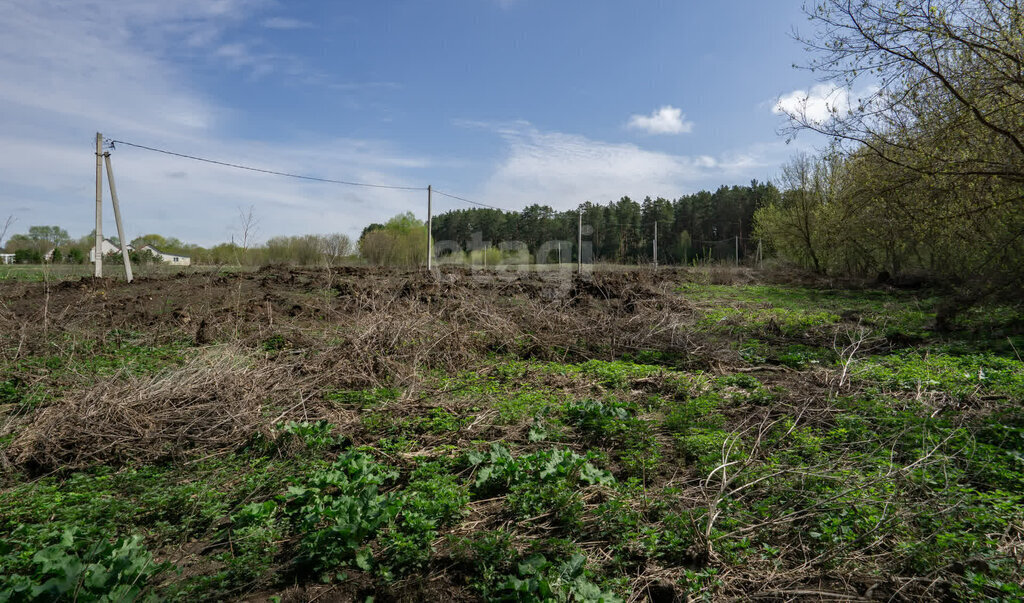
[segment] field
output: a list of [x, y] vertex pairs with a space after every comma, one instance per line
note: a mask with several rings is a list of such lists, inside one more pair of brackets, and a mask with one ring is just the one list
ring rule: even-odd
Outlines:
[[[93, 264], [0, 264], [0, 284], [6, 281], [57, 282], [71, 279], [92, 278], [94, 273]], [[200, 273], [245, 271], [249, 269], [236, 266], [224, 266], [202, 265], [186, 267], [158, 264], [133, 264], [133, 275], [140, 277], [171, 276]], [[120, 259], [115, 262], [108, 260], [103, 264], [103, 272], [106, 277], [124, 280], [125, 271]]]
[[368, 268], [312, 270], [273, 267], [251, 272], [147, 276], [130, 285], [110, 279], [5, 279], [0, 290], [0, 601], [169, 599], [173, 600], [400, 601], [969, 600], [1020, 600], [1024, 593], [1024, 319], [1013, 307], [981, 306], [960, 316], [950, 332], [933, 331], [936, 292], [800, 282], [743, 269], [631, 271], [585, 275], [447, 270], [437, 275]]

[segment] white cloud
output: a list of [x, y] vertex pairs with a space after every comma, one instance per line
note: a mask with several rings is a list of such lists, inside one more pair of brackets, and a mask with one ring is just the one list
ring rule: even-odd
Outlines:
[[[19, 230], [35, 224], [59, 224], [77, 236], [92, 230], [94, 199], [94, 135], [97, 130], [110, 137], [236, 163], [334, 179], [420, 186], [419, 170], [438, 165], [438, 160], [410, 155], [383, 141], [328, 138], [314, 134], [306, 138], [267, 144], [226, 135], [236, 114], [195, 90], [188, 74], [174, 59], [182, 53], [201, 51], [223, 68], [246, 68], [255, 54], [249, 40], [232, 40], [230, 30], [242, 20], [258, 18], [260, 3], [198, 0], [138, 0], [128, 3], [70, 0], [36, 0], [29, 2], [0, 1], [0, 144], [10, 151], [0, 165], [0, 218], [14, 212]], [[263, 225], [262, 236], [337, 231], [357, 236], [364, 225], [409, 209], [424, 214], [426, 193], [343, 187], [283, 178], [203, 164], [120, 145], [113, 152], [113, 164], [129, 237], [152, 231], [207, 245], [228, 239], [237, 220], [237, 207], [254, 205]], [[108, 198], [104, 217], [107, 229], [113, 232]]]
[[645, 131], [651, 134], [679, 134], [691, 132], [694, 124], [690, 121], [686, 121], [681, 109], [666, 105], [655, 111], [650, 115], [632, 115], [628, 123], [628, 127]]
[[880, 89], [876, 86], [869, 86], [859, 91], [854, 91], [831, 82], [815, 85], [809, 90], [795, 90], [778, 98], [772, 109], [773, 113], [793, 117], [811, 124], [822, 124], [834, 117], [843, 117], [862, 103], [868, 102]]
[[283, 17], [274, 17], [266, 19], [262, 22], [263, 27], [270, 29], [289, 30], [311, 28], [313, 24], [296, 19]]
[[[586, 200], [603, 203], [627, 195], [639, 200], [646, 196], [677, 196], [703, 188], [715, 188], [724, 183], [746, 183], [752, 178], [766, 179], [783, 157], [791, 151], [782, 142], [755, 146], [742, 152], [726, 153], [717, 157], [677, 155], [646, 150], [636, 145], [596, 141], [580, 135], [540, 131], [525, 122], [489, 126], [507, 142], [507, 154], [484, 185], [480, 201], [508, 208], [516, 208], [533, 203], [543, 203], [559, 209], [569, 209]], [[472, 122], [461, 122], [467, 126], [481, 126]]]

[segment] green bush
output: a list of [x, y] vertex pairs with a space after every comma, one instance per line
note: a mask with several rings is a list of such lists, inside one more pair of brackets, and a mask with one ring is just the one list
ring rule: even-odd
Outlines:
[[465, 515], [469, 499], [468, 488], [458, 483], [457, 478], [446, 471], [445, 466], [432, 461], [416, 469], [410, 477], [410, 481], [400, 495], [400, 514], [390, 522], [380, 537], [382, 572], [387, 579], [425, 567], [433, 551], [432, 544], [437, 537], [439, 529], [452, 525]]
[[291, 521], [295, 531], [303, 535], [299, 544], [299, 565], [319, 574], [322, 580], [329, 581], [332, 577], [330, 572], [339, 567], [353, 564], [364, 570], [372, 569], [372, 556], [367, 543], [379, 529], [395, 518], [400, 508], [400, 500], [393, 494], [381, 493], [380, 486], [397, 478], [397, 471], [380, 465], [367, 455], [359, 452], [350, 452], [343, 455], [326, 470], [312, 473], [302, 485], [289, 487], [287, 495], [283, 497], [284, 511]]
[[[169, 568], [168, 564], [155, 563], [152, 556], [141, 544], [142, 537], [137, 535], [126, 539], [119, 539], [112, 543], [104, 539], [91, 541], [77, 537], [76, 529], [68, 529], [60, 533], [51, 533], [56, 541], [32, 554], [27, 573], [0, 574], [0, 600], [13, 602], [70, 599], [77, 601], [117, 602], [156, 598], [150, 594], [146, 595], [148, 581], [156, 574]], [[0, 567], [10, 568], [18, 565], [18, 561], [9, 558], [15, 542], [6, 540], [0, 547]]]
[[615, 481], [610, 473], [594, 466], [588, 459], [568, 450], [557, 449], [537, 452], [516, 458], [503, 446], [494, 444], [488, 453], [471, 452], [468, 459], [476, 469], [476, 477], [472, 487], [479, 494], [507, 493], [506, 508], [519, 519], [526, 519], [547, 514], [566, 528], [575, 529], [580, 526], [582, 507], [579, 496], [579, 485], [612, 485]]
[[719, 427], [724, 424], [725, 420], [724, 416], [717, 412], [722, 402], [720, 395], [715, 393], [709, 393], [698, 397], [671, 404], [664, 420], [664, 425], [667, 430], [673, 433], [685, 433], [690, 427], [701, 427], [708, 428]]
[[547, 560], [544, 555], [537, 554], [523, 559], [516, 564], [515, 574], [507, 576], [494, 587], [485, 588], [484, 595], [487, 600], [494, 601], [536, 602], [563, 601], [572, 601], [582, 603], [620, 603], [624, 600], [613, 593], [604, 591], [588, 579], [585, 571], [586, 557], [577, 553], [565, 562], [557, 564]]

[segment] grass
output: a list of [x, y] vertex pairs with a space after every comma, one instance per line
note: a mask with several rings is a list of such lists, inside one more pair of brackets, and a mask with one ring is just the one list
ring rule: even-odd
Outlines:
[[[0, 600], [135, 598], [238, 600], [286, 595], [309, 599], [335, 592], [352, 598], [617, 601], [663, 593], [695, 600], [760, 596], [780, 598], [881, 596], [933, 600], [1020, 600], [1024, 595], [1024, 364], [1013, 352], [1017, 315], [1002, 307], [968, 316], [951, 335], [929, 330], [934, 298], [901, 293], [675, 284], [651, 301], [680, 324], [669, 338], [645, 339], [652, 323], [612, 334], [629, 342], [617, 349], [610, 339], [537, 345], [573, 308], [512, 332], [506, 321], [459, 323], [460, 316], [481, 320], [482, 292], [472, 293], [470, 311], [455, 301], [427, 310], [446, 323], [399, 322], [430, 302], [414, 299], [395, 314], [401, 283], [373, 298], [370, 311], [345, 311], [346, 295], [322, 299], [333, 311], [276, 315], [265, 329], [266, 305], [256, 305], [252, 327], [227, 325], [213, 346], [142, 324], [88, 332], [55, 326], [28, 345], [12, 335], [3, 340], [0, 452], [10, 468], [0, 487]], [[50, 467], [39, 442], [55, 440], [26, 439], [49, 408], [81, 412], [75, 401], [93, 392], [128, 392], [135, 383], [148, 394], [154, 421], [176, 408], [219, 408], [205, 423], [255, 416], [210, 440], [195, 439], [195, 426], [185, 422], [180, 441], [159, 439], [165, 453], [134, 457], [102, 449], [126, 443], [96, 438], [87, 460]], [[448, 325], [474, 334], [443, 349]], [[604, 297], [603, 318], [630, 315]], [[142, 425], [136, 447], [164, 432]], [[103, 413], [128, 412], [107, 396]], [[844, 347], [850, 333], [863, 338], [856, 352]], [[499, 308], [532, 307], [520, 296]], [[1011, 346], [987, 338], [1006, 330]], [[188, 385], [169, 386], [191, 373]]]
[[[94, 266], [90, 264], [0, 264], [0, 281], [45, 282], [55, 282], [94, 277]], [[180, 274], [251, 271], [252, 267], [199, 265], [187, 267], [157, 264], [147, 264], [143, 265], [133, 265], [133, 277], [163, 277]], [[123, 264], [119, 262], [105, 262], [103, 270], [106, 277], [121, 281], [125, 280], [125, 272]]]

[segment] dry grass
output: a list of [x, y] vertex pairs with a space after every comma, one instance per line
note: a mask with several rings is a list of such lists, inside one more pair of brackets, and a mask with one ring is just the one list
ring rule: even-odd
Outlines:
[[[155, 376], [137, 376], [125, 371], [95, 382], [73, 387], [55, 402], [15, 421], [8, 418], [0, 436], [16, 435], [0, 453], [0, 463], [37, 473], [95, 465], [146, 462], [210, 455], [241, 446], [257, 432], [269, 433], [276, 421], [330, 417], [343, 424], [348, 421], [320, 402], [325, 389], [358, 389], [397, 385], [416, 397], [429, 370], [453, 374], [475, 367], [489, 353], [547, 360], [580, 361], [595, 358], [613, 359], [624, 353], [648, 349], [686, 351], [691, 344], [686, 331], [694, 311], [663, 286], [642, 275], [595, 275], [589, 279], [518, 275], [482, 278], [458, 272], [440, 279], [422, 275], [356, 290], [345, 278], [330, 280], [335, 296], [305, 295], [300, 305], [282, 294], [266, 293], [261, 304], [246, 288], [267, 283], [266, 275], [241, 275], [238, 290], [165, 314], [170, 337], [204, 331], [203, 338], [234, 343], [205, 346], [185, 364]], [[116, 319], [109, 309], [123, 289], [110, 282], [66, 285], [53, 294], [78, 297], [79, 310], [49, 317], [50, 328], [74, 337], [89, 327], [84, 320], [98, 310]], [[22, 341], [44, 339], [38, 318], [43, 309], [32, 307], [28, 317], [7, 309], [0, 320], [14, 327], [7, 335]], [[312, 289], [326, 284], [313, 282], [321, 273], [289, 273], [285, 286], [307, 277]], [[305, 325], [304, 316], [328, 317], [329, 327]], [[278, 337], [278, 348], [265, 353], [257, 351], [268, 337]], [[23, 355], [24, 345], [7, 346]], [[149, 317], [144, 311], [126, 318]], [[216, 318], [229, 311], [230, 319]]]
[[91, 388], [65, 396], [61, 401], [41, 409], [18, 432], [11, 444], [0, 452], [8, 463], [40, 473], [59, 469], [81, 469], [95, 464], [179, 460], [187, 456], [215, 454], [233, 448], [274, 423], [272, 413], [277, 409], [268, 405], [268, 400], [294, 398], [296, 407], [302, 404], [301, 393], [293, 391], [292, 367], [266, 365], [237, 348], [216, 346], [208, 349], [180, 368], [158, 376], [143, 378], [128, 376], [102, 381]]

